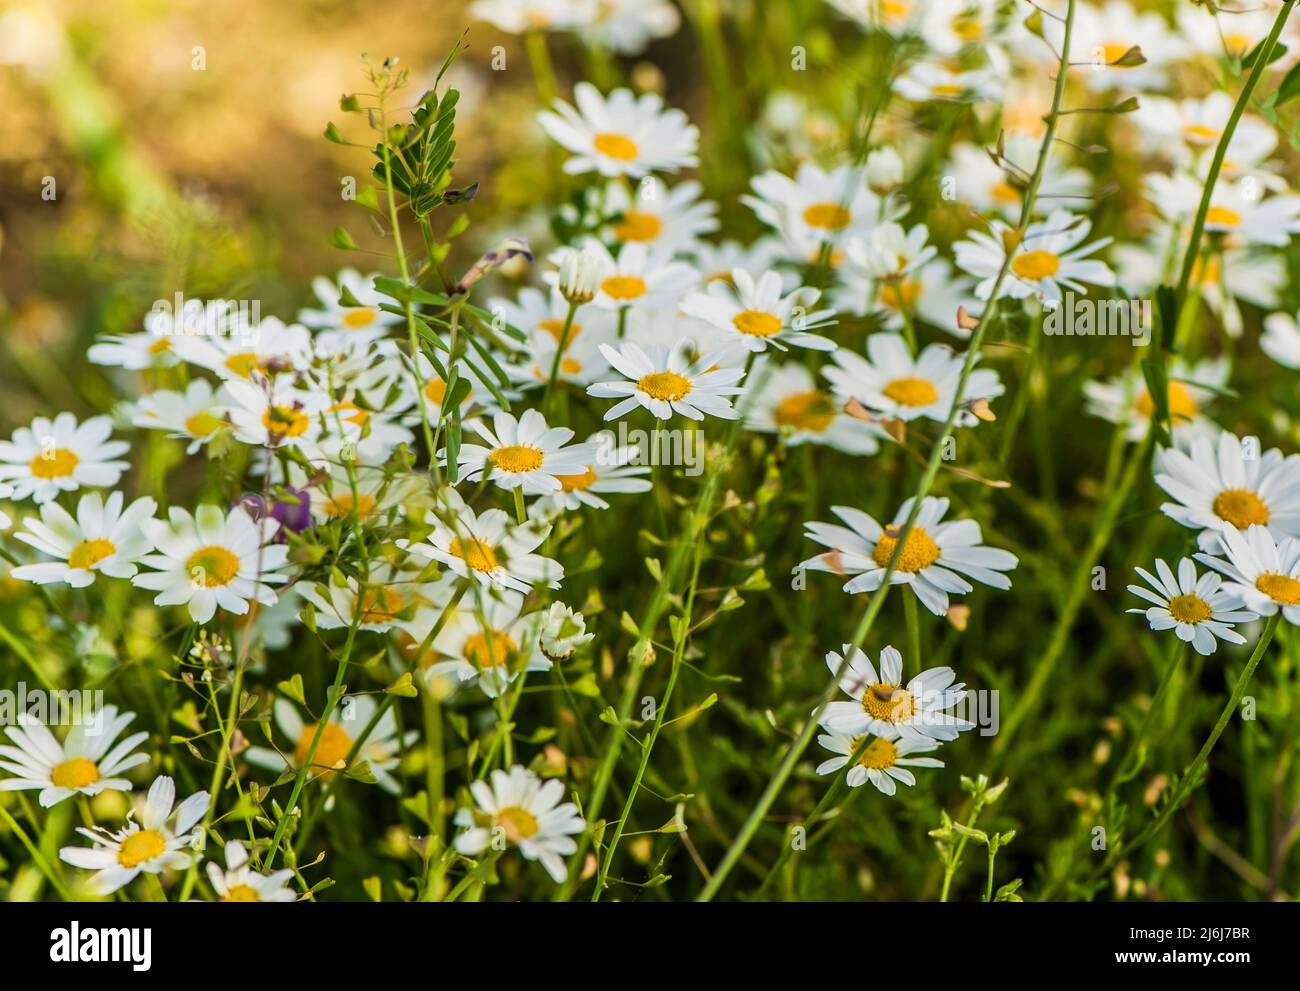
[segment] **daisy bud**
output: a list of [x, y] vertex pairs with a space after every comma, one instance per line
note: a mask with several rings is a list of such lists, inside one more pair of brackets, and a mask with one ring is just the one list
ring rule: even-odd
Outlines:
[[555, 660], [563, 660], [573, 655], [578, 648], [593, 639], [593, 635], [586, 633], [584, 619], [581, 613], [576, 612], [563, 603], [557, 602], [552, 604], [546, 615], [541, 634], [541, 644], [543, 652], [549, 657]]
[[559, 289], [565, 299], [574, 304], [582, 304], [590, 302], [596, 295], [604, 276], [603, 264], [599, 255], [587, 248], [567, 252], [559, 268]]
[[865, 164], [867, 186], [877, 194], [887, 194], [903, 181], [903, 162], [897, 153], [891, 147], [884, 147], [870, 153]]

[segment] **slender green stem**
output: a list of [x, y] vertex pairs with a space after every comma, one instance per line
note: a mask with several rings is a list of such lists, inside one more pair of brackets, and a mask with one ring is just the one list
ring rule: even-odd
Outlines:
[[75, 900], [46, 858], [19, 824], [6, 809], [0, 806], [0, 817], [17, 836], [38, 868], [59, 894], [64, 901], [71, 901]]

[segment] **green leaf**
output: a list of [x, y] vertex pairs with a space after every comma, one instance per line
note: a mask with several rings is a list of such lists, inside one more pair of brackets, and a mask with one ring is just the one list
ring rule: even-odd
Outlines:
[[289, 680], [278, 682], [277, 687], [281, 694], [305, 707], [304, 686], [301, 674], [294, 673]]
[[333, 122], [329, 122], [325, 130], [323, 135], [325, 139], [331, 142], [339, 144], [345, 144], [347, 143]]
[[409, 671], [403, 673], [397, 680], [384, 689], [385, 693], [405, 698], [415, 698], [419, 694], [413, 680], [412, 675]]
[[1276, 95], [1275, 106], [1279, 106], [1295, 98], [1300, 95], [1300, 63], [1296, 63], [1286, 74], [1279, 86]]
[[330, 245], [341, 250], [356, 250], [356, 245], [347, 230], [341, 226], [335, 228], [329, 240]]

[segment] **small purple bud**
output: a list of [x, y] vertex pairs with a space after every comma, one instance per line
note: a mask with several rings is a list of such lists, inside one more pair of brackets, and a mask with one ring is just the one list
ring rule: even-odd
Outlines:
[[282, 529], [297, 533], [307, 529], [311, 526], [311, 509], [310, 496], [306, 489], [296, 489], [285, 485], [283, 492], [289, 497], [276, 500], [272, 510], [271, 516], [281, 523]]

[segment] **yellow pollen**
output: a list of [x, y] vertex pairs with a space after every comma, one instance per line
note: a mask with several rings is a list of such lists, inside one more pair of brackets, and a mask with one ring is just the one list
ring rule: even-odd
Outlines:
[[231, 887], [222, 901], [227, 902], [260, 902], [261, 900], [256, 890], [249, 886], [241, 884]]
[[638, 379], [637, 388], [655, 399], [667, 402], [678, 401], [690, 393], [692, 387], [691, 383], [686, 377], [674, 372], [667, 371], [651, 373]]
[[[425, 398], [431, 403], [439, 407], [443, 404], [445, 398], [446, 384], [440, 377], [434, 376], [427, 380], [424, 389]], [[466, 392], [460, 404], [463, 406], [472, 398], [473, 392], [472, 388]]]
[[1226, 227], [1238, 227], [1242, 222], [1243, 218], [1239, 212], [1228, 207], [1213, 205], [1206, 211], [1206, 222]]
[[601, 288], [607, 295], [616, 300], [630, 300], [638, 298], [646, 293], [647, 285], [641, 277], [630, 275], [616, 275], [606, 278], [601, 284]]
[[166, 849], [166, 839], [162, 832], [146, 829], [132, 833], [122, 841], [117, 856], [119, 862], [124, 868], [132, 869], [147, 861], [163, 854]]
[[224, 425], [224, 421], [209, 411], [202, 411], [188, 417], [184, 423], [186, 431], [194, 437], [206, 437], [220, 430]]
[[468, 547], [458, 538], [454, 538], [449, 547], [449, 552], [454, 556], [461, 558], [472, 569], [477, 571], [490, 572], [496, 570], [499, 566], [493, 548], [486, 543], [475, 538], [468, 538]]
[[777, 404], [773, 412], [773, 420], [780, 427], [812, 432], [823, 432], [833, 423], [836, 413], [834, 405], [825, 393], [814, 389], [785, 396]]
[[[924, 528], [914, 525], [908, 535], [895, 567], [896, 571], [906, 573], [916, 573], [933, 564], [940, 558], [941, 550]], [[872, 559], [881, 568], [887, 568], [897, 545], [897, 533], [891, 534], [887, 529], [881, 535], [873, 551]]]
[[528, 811], [518, 806], [510, 806], [499, 811], [496, 815], [496, 824], [505, 835], [508, 841], [516, 844], [522, 839], [530, 837], [538, 832], [539, 826], [536, 818]]
[[524, 473], [536, 470], [543, 465], [543, 454], [534, 447], [526, 445], [509, 445], [496, 448], [489, 453], [489, 459], [494, 466], [503, 471], [513, 473]]
[[[874, 738], [862, 753], [858, 762], [865, 768], [870, 769], [883, 770], [894, 765], [898, 756], [896, 747], [891, 741], [881, 738]], [[853, 743], [853, 750], [856, 751], [861, 742], [860, 738]]]
[[79, 456], [71, 450], [66, 448], [57, 448], [43, 451], [30, 460], [29, 467], [33, 475], [38, 478], [49, 479], [65, 477], [72, 474], [80, 460]]
[[300, 436], [306, 432], [309, 422], [307, 415], [301, 411], [292, 407], [280, 405], [270, 405], [264, 412], [262, 421], [270, 439], [281, 439]]
[[79, 543], [73, 548], [68, 557], [68, 567], [76, 569], [88, 569], [111, 555], [116, 551], [116, 546], [110, 541], [103, 538], [96, 538]]
[[909, 692], [896, 685], [878, 683], [868, 687], [864, 692], [861, 700], [864, 711], [873, 718], [893, 723], [904, 722], [912, 718], [916, 710], [916, 701], [914, 696]]
[[556, 476], [562, 487], [562, 491], [569, 492], [585, 490], [597, 481], [598, 477], [593, 466], [589, 466], [582, 474]]
[[378, 313], [375, 309], [363, 308], [353, 308], [344, 314], [342, 322], [345, 326], [351, 329], [360, 329], [372, 325], [378, 317]]
[[852, 218], [851, 212], [846, 208], [836, 203], [825, 202], [813, 204], [806, 208], [803, 214], [804, 221], [811, 227], [828, 230], [839, 230], [848, 226]]
[[995, 201], [1006, 204], [1020, 203], [1020, 193], [1013, 185], [1006, 181], [1001, 181], [994, 185], [990, 190], [990, 194]]
[[957, 96], [962, 94], [964, 89], [961, 85], [953, 83], [939, 84], [932, 87], [932, 93], [937, 96]]
[[1114, 42], [1106, 43], [1102, 48], [1105, 61], [1108, 67], [1117, 68], [1131, 68], [1131, 66], [1113, 66], [1112, 64], [1119, 60], [1134, 46], [1129, 43], [1116, 41]]
[[1017, 276], [1028, 281], [1037, 281], [1054, 275], [1060, 270], [1060, 257], [1051, 252], [1043, 250], [1031, 250], [1017, 255], [1012, 261], [1011, 267]]
[[[564, 320], [559, 318], [546, 318], [538, 322], [537, 329], [549, 334], [559, 345], [564, 332]], [[568, 336], [565, 346], [566, 350], [578, 336], [582, 329], [580, 324], [574, 322], [569, 327]]]
[[507, 661], [518, 649], [516, 642], [502, 631], [493, 630], [490, 637], [482, 631], [472, 634], [466, 641], [462, 651], [464, 658], [476, 668], [483, 669], [504, 665]]
[[186, 570], [195, 584], [210, 588], [228, 585], [236, 576], [239, 569], [239, 559], [230, 551], [223, 547], [215, 545], [207, 545], [191, 554], [186, 563]]
[[1252, 524], [1267, 525], [1270, 518], [1270, 511], [1256, 493], [1243, 489], [1228, 489], [1219, 493], [1215, 499], [1212, 508], [1216, 515], [1243, 531]]
[[[1168, 389], [1168, 402], [1171, 418], [1175, 420], [1189, 421], [1195, 418], [1199, 409], [1196, 401], [1189, 390], [1181, 382], [1170, 382]], [[1144, 390], [1137, 400], [1135, 409], [1141, 414], [1149, 418], [1154, 414], [1154, 403], [1148, 391]]]
[[912, 377], [904, 377], [889, 382], [882, 391], [884, 395], [902, 405], [913, 407], [921, 407], [930, 405], [938, 399], [937, 389], [929, 380]]
[[256, 353], [237, 353], [229, 356], [225, 362], [227, 369], [241, 378], [249, 378], [254, 371], [264, 367]]
[[782, 328], [782, 323], [777, 317], [765, 311], [745, 310], [736, 315], [733, 319], [733, 323], [737, 330], [743, 334], [761, 338], [767, 338], [780, 332]]
[[96, 782], [101, 778], [95, 763], [84, 757], [74, 757], [54, 767], [51, 773], [51, 781], [54, 786], [73, 790], [83, 788]]
[[[342, 764], [347, 758], [353, 746], [353, 741], [349, 734], [334, 722], [327, 722], [312, 759], [312, 766], [316, 768], [332, 769], [323, 771], [321, 778], [326, 779], [332, 775], [332, 770]], [[301, 767], [305, 764], [318, 724], [311, 724], [304, 727], [296, 745], [293, 759], [296, 766]]]
[[622, 242], [652, 242], [660, 236], [664, 225], [659, 216], [649, 212], [630, 209], [624, 212], [622, 219], [613, 226], [614, 235]]
[[879, 299], [882, 304], [896, 311], [901, 311], [904, 307], [909, 310], [913, 309], [922, 292], [922, 284], [918, 281], [905, 279], [898, 282], [888, 282], [881, 284], [879, 292]]
[[1217, 141], [1221, 132], [1217, 130], [1204, 125], [1195, 124], [1186, 126], [1185, 133], [1188, 138], [1196, 140], [1200, 142], [1208, 142]]
[[156, 355], [170, 351], [172, 346], [169, 338], [160, 338], [151, 344], [148, 350], [151, 355]]
[[1233, 55], [1243, 55], [1254, 45], [1255, 39], [1251, 36], [1238, 32], [1223, 34], [1223, 40], [1228, 51]]
[[392, 622], [404, 608], [402, 597], [397, 591], [389, 587], [371, 587], [365, 589], [360, 598], [360, 624], [382, 624]]
[[597, 151], [608, 157], [623, 161], [632, 161], [637, 158], [639, 151], [637, 144], [631, 139], [623, 135], [608, 132], [596, 135], [594, 139], [594, 145]]
[[371, 413], [349, 401], [344, 401], [331, 406], [325, 411], [330, 414], [338, 413], [342, 420], [352, 423], [358, 426], [364, 426], [370, 418]]
[[376, 501], [373, 496], [366, 493], [357, 493], [355, 500], [351, 492], [342, 492], [326, 501], [324, 509], [328, 515], [334, 517], [340, 517], [349, 515], [355, 510], [359, 519], [367, 519], [374, 511], [376, 507]]
[[1256, 582], [1256, 588], [1274, 601], [1285, 606], [1293, 606], [1300, 605], [1300, 581], [1295, 578], [1279, 574], [1267, 573], [1259, 577]]
[[951, 23], [952, 31], [966, 42], [972, 42], [979, 39], [983, 33], [983, 25], [978, 13], [968, 12], [957, 15]]
[[1208, 619], [1212, 616], [1212, 611], [1208, 604], [1198, 596], [1194, 594], [1186, 594], [1174, 597], [1170, 600], [1168, 608], [1171, 615], [1175, 620], [1185, 623], [1196, 624]]

